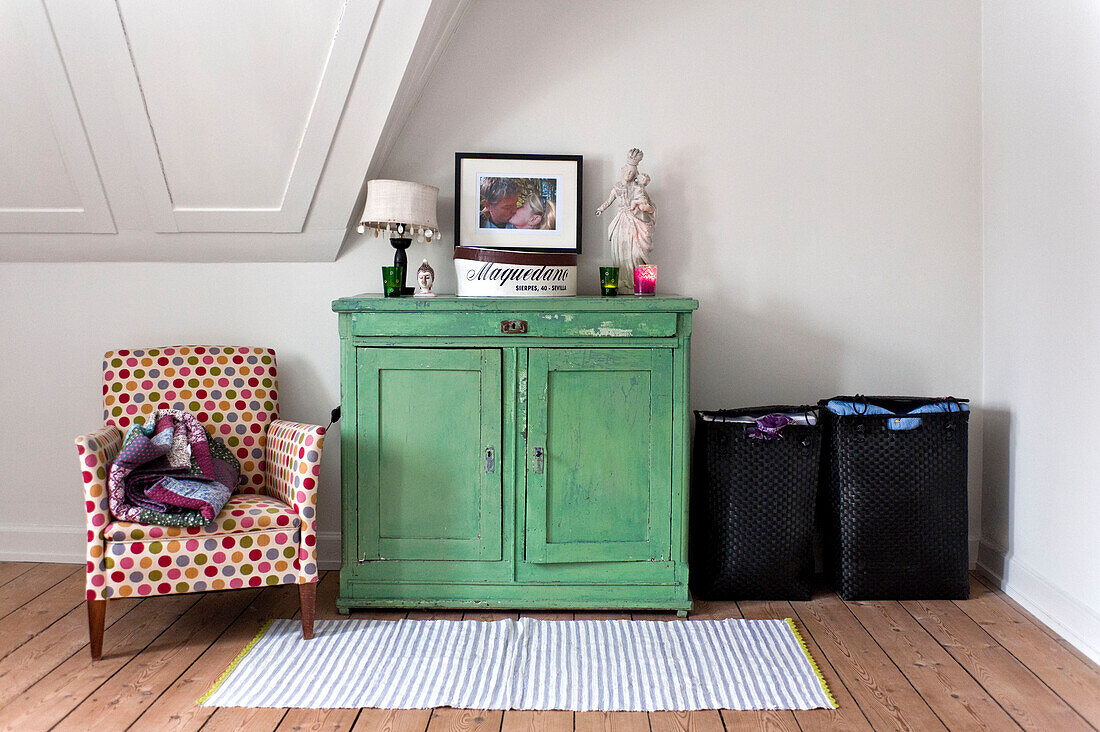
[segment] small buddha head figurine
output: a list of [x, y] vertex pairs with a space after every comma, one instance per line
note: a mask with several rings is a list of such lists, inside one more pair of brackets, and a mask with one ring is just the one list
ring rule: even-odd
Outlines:
[[432, 290], [434, 284], [435, 274], [433, 269], [429, 264], [427, 259], [424, 259], [417, 271], [417, 276], [418, 290], [414, 296], [417, 297], [434, 297]]

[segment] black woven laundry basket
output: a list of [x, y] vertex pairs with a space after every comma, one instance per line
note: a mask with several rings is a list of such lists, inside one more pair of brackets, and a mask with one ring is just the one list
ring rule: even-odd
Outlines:
[[[829, 412], [826, 399], [819, 402], [824, 437], [821, 510], [826, 567], [840, 595], [846, 600], [905, 599], [966, 599], [968, 595], [967, 442], [969, 413], [961, 411], [919, 414], [919, 426], [912, 429], [887, 429], [890, 416], [863, 414], [840, 416]], [[941, 400], [915, 397], [856, 397], [833, 398], [877, 405], [898, 414]]]
[[706, 599], [779, 599], [802, 600], [810, 598], [814, 567], [813, 534], [821, 442], [821, 427], [794, 424], [783, 427], [779, 441], [758, 439], [747, 436], [754, 423], [728, 421], [740, 417], [754, 418], [778, 412], [817, 414], [814, 407], [780, 405], [734, 410], [696, 412], [690, 531], [691, 588], [698, 597]]

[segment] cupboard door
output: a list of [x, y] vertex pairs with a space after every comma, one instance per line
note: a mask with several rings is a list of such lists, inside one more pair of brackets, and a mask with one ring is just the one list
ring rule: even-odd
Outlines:
[[435, 560], [500, 560], [502, 555], [501, 351], [489, 349], [356, 348], [358, 404], [358, 559]]
[[672, 354], [666, 349], [530, 349], [528, 373], [528, 438], [527, 442], [525, 560], [536, 563], [558, 563], [666, 560], [670, 553], [671, 494]]

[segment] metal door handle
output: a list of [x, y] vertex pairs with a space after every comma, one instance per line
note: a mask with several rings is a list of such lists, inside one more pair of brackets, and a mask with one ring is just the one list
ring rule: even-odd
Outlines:
[[541, 474], [544, 472], [544, 449], [541, 447], [534, 447], [534, 473]]
[[485, 467], [486, 473], [495, 473], [495, 449], [491, 446], [487, 446], [485, 449]]

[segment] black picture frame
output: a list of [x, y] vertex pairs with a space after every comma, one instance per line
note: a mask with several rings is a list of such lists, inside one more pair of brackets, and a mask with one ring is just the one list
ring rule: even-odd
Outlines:
[[[583, 155], [455, 152], [455, 211], [453, 241], [456, 248], [460, 246], [542, 253], [581, 253], [581, 214], [583, 183]], [[538, 163], [532, 177], [544, 175], [555, 167], [546, 163], [561, 163], [559, 174], [570, 184], [561, 186], [563, 192], [558, 201], [559, 206], [566, 195], [572, 192], [572, 179], [575, 174], [575, 196], [567, 195], [573, 210], [551, 245], [533, 245], [525, 240], [531, 232], [521, 229], [497, 230], [490, 233], [463, 220], [463, 215], [469, 217], [478, 216], [480, 211], [480, 192], [464, 186], [464, 177], [469, 184], [470, 175], [476, 180], [481, 171], [494, 171], [510, 166], [523, 170], [522, 162]], [[511, 238], [519, 243], [508, 243]]]

